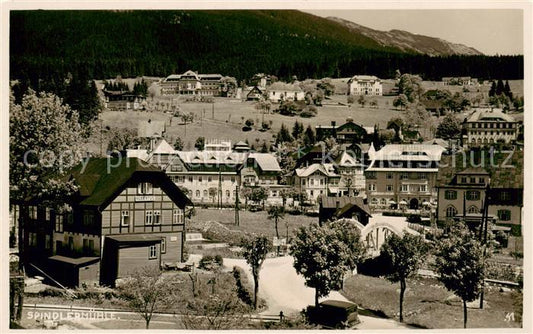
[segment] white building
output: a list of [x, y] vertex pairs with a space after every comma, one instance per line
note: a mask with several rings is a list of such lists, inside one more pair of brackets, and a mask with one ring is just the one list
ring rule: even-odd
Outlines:
[[311, 203], [315, 203], [320, 195], [327, 195], [331, 192], [337, 193], [341, 176], [337, 173], [333, 164], [323, 164], [315, 163], [309, 166], [295, 169], [293, 182], [295, 190], [301, 193], [305, 192], [308, 198]]
[[273, 102], [279, 102], [285, 100], [300, 101], [305, 100], [305, 92], [296, 84], [291, 84], [280, 82], [275, 82], [267, 88], [267, 95], [269, 100]]
[[348, 82], [348, 95], [360, 95], [381, 96], [383, 91], [382, 88], [382, 83], [380, 79], [375, 76], [361, 75], [354, 75]]
[[444, 148], [438, 145], [406, 144], [390, 144], [372, 154], [372, 160], [369, 166], [365, 171], [366, 185], [366, 191], [369, 205], [373, 209], [386, 209], [392, 206], [398, 206], [413, 209], [417, 209], [436, 202], [437, 191], [435, 187], [439, 164]]
[[501, 109], [491, 108], [485, 108], [474, 111], [467, 119], [463, 125], [465, 132], [463, 136], [463, 147], [467, 148], [493, 145], [497, 143], [501, 143], [510, 144], [517, 140], [518, 132], [518, 122], [510, 115], [503, 113]]

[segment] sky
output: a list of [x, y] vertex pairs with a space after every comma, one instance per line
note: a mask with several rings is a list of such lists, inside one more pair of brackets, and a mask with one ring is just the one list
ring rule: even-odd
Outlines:
[[404, 30], [412, 33], [440, 38], [450, 42], [463, 44], [474, 48], [487, 55], [508, 55], [523, 54], [523, 11], [519, 9], [437, 9], [415, 10], [393, 10], [385, 9], [383, 10], [307, 10], [306, 12], [322, 17], [332, 16], [339, 17], [376, 30], [388, 31], [394, 29]]

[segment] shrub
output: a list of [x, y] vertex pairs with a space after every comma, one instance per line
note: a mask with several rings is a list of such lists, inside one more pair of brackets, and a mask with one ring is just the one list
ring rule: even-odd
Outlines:
[[232, 272], [236, 282], [237, 290], [237, 294], [240, 299], [246, 304], [251, 306], [253, 303], [252, 293], [248, 290], [249, 282], [247, 278], [246, 273], [241, 269], [235, 266], [234, 266]]
[[421, 219], [420, 215], [414, 214], [412, 214], [407, 217], [407, 221], [410, 223], [417, 224], [421, 224]]
[[316, 116], [316, 112], [312, 112], [308, 110], [307, 110], [305, 111], [304, 111], [300, 113], [300, 117], [305, 118], [309, 118], [314, 117]]
[[245, 125], [248, 127], [252, 127], [255, 124], [253, 119], [248, 119], [245, 121]]
[[223, 263], [223, 260], [221, 256], [217, 254], [217, 255], [214, 256], [210, 255], [204, 255], [199, 262], [199, 268], [202, 269], [211, 271], [217, 269], [221, 267]]
[[349, 95], [347, 98], [347, 103], [350, 104], [351, 104], [355, 103], [355, 97], [353, 95]]

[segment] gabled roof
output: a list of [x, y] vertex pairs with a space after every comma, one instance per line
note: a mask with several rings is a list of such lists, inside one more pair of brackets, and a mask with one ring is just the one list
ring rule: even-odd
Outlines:
[[379, 81], [381, 80], [377, 77], [372, 75], [354, 75], [353, 77], [349, 79], [349, 83], [353, 81]]
[[172, 154], [176, 153], [176, 151], [165, 139], [161, 139], [156, 145], [156, 146], [152, 152], [152, 154]]
[[281, 168], [276, 158], [276, 157], [271, 154], [267, 153], [252, 153], [247, 157], [254, 159], [257, 163], [261, 170], [267, 172], [267, 171], [272, 172], [281, 172]]
[[290, 84], [282, 82], [275, 82], [268, 87], [267, 90], [272, 91], [285, 91], [302, 92], [302, 90], [298, 85], [294, 84]]
[[[320, 195], [319, 199], [322, 208], [329, 209], [334, 209], [339, 208], [338, 212], [336, 213], [338, 217], [340, 212], [344, 209], [344, 213], [345, 212], [350, 209], [351, 205], [355, 205], [367, 214], [371, 216], [369, 207], [364, 202], [362, 197], [347, 197], [349, 196], [336, 197], [324, 195]], [[339, 203], [337, 207], [337, 202]]]
[[339, 166], [344, 167], [350, 167], [361, 166], [361, 163], [357, 161], [357, 160], [354, 156], [350, 155], [347, 151], [344, 151], [335, 159], [335, 163]]
[[502, 109], [492, 108], [485, 108], [474, 111], [467, 119], [467, 122], [492, 121], [509, 122], [515, 122], [515, 119], [511, 116], [505, 113], [503, 113]]
[[79, 188], [80, 201], [80, 205], [96, 206], [103, 208], [115, 198], [126, 186], [130, 179], [136, 175], [144, 175], [148, 176], [155, 181], [159, 181], [161, 187], [173, 201], [180, 205], [193, 205], [190, 201], [168, 177], [165, 173], [158, 168], [136, 158], [126, 158], [122, 159], [118, 158], [90, 158], [75, 167], [65, 176], [68, 179], [74, 179]]
[[407, 161], [411, 160], [430, 161], [440, 161], [444, 148], [438, 145], [410, 144], [388, 144], [375, 153], [375, 160], [400, 160]]
[[320, 164], [316, 163], [306, 167], [295, 169], [295, 172], [298, 177], [307, 177], [311, 175], [316, 172], [319, 172], [326, 176], [331, 177], [336, 177], [340, 176], [335, 172], [334, 164]]

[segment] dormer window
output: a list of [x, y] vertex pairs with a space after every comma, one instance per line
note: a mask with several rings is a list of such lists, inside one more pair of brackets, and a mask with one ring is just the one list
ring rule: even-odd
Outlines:
[[148, 182], [142, 182], [144, 183], [139, 183], [137, 189], [137, 193], [141, 195], [152, 194], [153, 192], [152, 184]]

